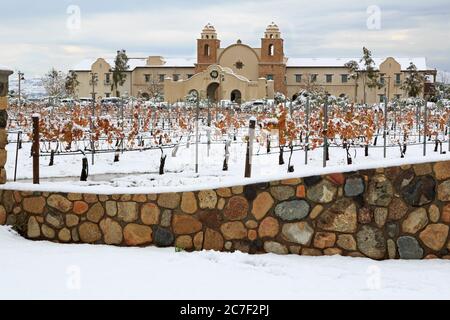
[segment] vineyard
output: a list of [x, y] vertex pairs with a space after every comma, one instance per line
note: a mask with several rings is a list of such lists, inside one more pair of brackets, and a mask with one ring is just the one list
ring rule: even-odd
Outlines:
[[[33, 131], [32, 116], [39, 116], [40, 150], [40, 177], [47, 182], [71, 181], [75, 185], [107, 185], [113, 187], [167, 187], [183, 185], [232, 183], [243, 180], [246, 163], [251, 163], [252, 178], [261, 179], [291, 174], [299, 176], [325, 167], [345, 169], [379, 163], [386, 159], [408, 159], [414, 162], [419, 158], [444, 155], [450, 151], [450, 107], [441, 102], [427, 104], [421, 99], [412, 99], [390, 102], [386, 109], [384, 104], [370, 106], [354, 105], [344, 100], [318, 95], [302, 94], [296, 102], [279, 101], [256, 108], [222, 107], [204, 102], [198, 104], [189, 102], [168, 106], [150, 106], [139, 101], [116, 105], [70, 106], [61, 105], [52, 107], [32, 103], [26, 107], [10, 105], [8, 125], [9, 138], [7, 171], [10, 181], [15, 175], [18, 182], [29, 182], [32, 176], [31, 144]], [[250, 119], [257, 119], [254, 134], [250, 134], [249, 123]]]

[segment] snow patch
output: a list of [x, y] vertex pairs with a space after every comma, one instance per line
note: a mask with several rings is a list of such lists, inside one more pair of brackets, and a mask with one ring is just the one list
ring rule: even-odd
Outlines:
[[[191, 299], [242, 299], [246, 300], [273, 299], [450, 299], [450, 293], [448, 289], [450, 261], [440, 260], [406, 261], [373, 261], [368, 259], [344, 257], [328, 257], [278, 256], [271, 254], [253, 256], [241, 253], [221, 253], [210, 251], [187, 253], [176, 253], [174, 249], [142, 248], [121, 248], [109, 246], [71, 245], [29, 241], [20, 237], [8, 227], [0, 226], [0, 268], [5, 275], [0, 282], [0, 299]], [[213, 288], [210, 279], [215, 279]]]

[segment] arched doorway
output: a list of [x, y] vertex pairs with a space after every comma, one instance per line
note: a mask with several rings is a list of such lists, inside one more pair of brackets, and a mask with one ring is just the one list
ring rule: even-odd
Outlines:
[[233, 90], [231, 93], [231, 99], [230, 99], [231, 101], [236, 103], [241, 104], [242, 100], [242, 96], [240, 91], [238, 90]]
[[208, 100], [214, 103], [218, 101], [219, 97], [218, 98], [218, 93], [219, 83], [211, 83], [207, 88], [207, 96]]

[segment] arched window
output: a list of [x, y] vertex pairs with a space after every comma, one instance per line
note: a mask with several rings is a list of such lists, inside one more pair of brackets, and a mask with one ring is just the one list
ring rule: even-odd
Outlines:
[[204, 56], [205, 56], [209, 57], [210, 55], [210, 47], [207, 43], [204, 48]]
[[272, 35], [274, 34], [270, 34], [270, 39], [273, 39], [274, 36]]
[[270, 44], [268, 50], [268, 55], [270, 56], [274, 56], [275, 52], [274, 48], [275, 49], [273, 44]]
[[210, 36], [206, 35], [206, 39], [209, 39], [209, 37]]

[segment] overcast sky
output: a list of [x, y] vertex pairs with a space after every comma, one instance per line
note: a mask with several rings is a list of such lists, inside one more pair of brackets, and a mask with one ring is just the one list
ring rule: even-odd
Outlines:
[[[215, 26], [224, 47], [239, 39], [252, 46], [258, 47], [266, 26], [273, 21], [280, 26], [285, 42], [287, 57], [360, 57], [363, 45], [369, 47], [376, 56], [395, 56], [404, 57], [427, 56], [429, 67], [450, 71], [450, 0], [409, 1], [377, 0], [372, 1], [358, 0], [329, 1], [321, 0], [197, 0], [170, 0], [160, 1], [138, 0], [81, 0], [77, 1], [57, 0], [16, 0], [1, 2], [0, 19], [0, 65], [6, 65], [30, 75], [39, 75], [54, 67], [65, 71], [85, 58], [114, 56], [116, 50], [123, 48], [132, 56], [162, 55], [168, 57], [195, 57], [196, 41], [204, 25], [210, 21]], [[381, 9], [378, 16], [376, 8]]]

